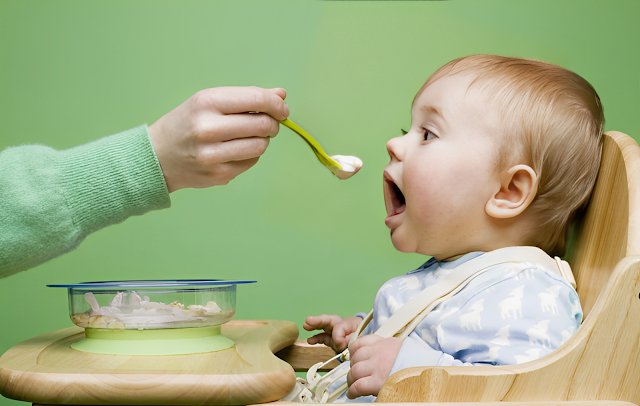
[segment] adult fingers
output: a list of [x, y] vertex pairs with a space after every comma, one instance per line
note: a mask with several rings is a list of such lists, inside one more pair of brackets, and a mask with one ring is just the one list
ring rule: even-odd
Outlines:
[[254, 166], [258, 161], [259, 157], [254, 157], [256, 158], [245, 159], [229, 162], [223, 165], [226, 169], [225, 174], [226, 172], [228, 178], [227, 182], [233, 179], [237, 176]]
[[212, 107], [224, 114], [233, 114], [253, 111], [266, 113], [278, 120], [284, 120], [289, 114], [289, 109], [278, 91], [274, 92], [269, 90], [257, 87], [223, 87], [219, 88], [207, 89], [196, 94], [196, 99], [199, 104]]
[[269, 143], [269, 138], [252, 137], [254, 138], [247, 138], [237, 139], [205, 146], [199, 151], [199, 158], [205, 167], [218, 164], [257, 158], [265, 152]]
[[265, 89], [268, 90], [268, 91], [277, 95], [282, 99], [284, 100], [286, 98], [287, 94], [286, 90], [282, 88], [272, 88], [270, 89]]
[[202, 115], [192, 130], [201, 143], [226, 141], [240, 138], [257, 137], [275, 137], [279, 131], [279, 122], [266, 114], [250, 114], [252, 113], [224, 115], [222, 116], [211, 113], [206, 113], [206, 115]]
[[250, 159], [214, 164], [202, 169], [200, 173], [190, 176], [190, 182], [185, 187], [203, 188], [218, 185], [225, 185], [236, 177], [256, 164], [259, 158], [255, 157]]

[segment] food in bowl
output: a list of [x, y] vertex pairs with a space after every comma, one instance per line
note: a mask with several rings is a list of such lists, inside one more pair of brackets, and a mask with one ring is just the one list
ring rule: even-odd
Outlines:
[[47, 285], [54, 287], [68, 287], [69, 294], [70, 317], [75, 325], [85, 328], [110, 329], [138, 329], [136, 330], [200, 327], [223, 324], [233, 319], [235, 314], [236, 284], [256, 282], [254, 281], [188, 280], [177, 280], [173, 281], [133, 281], [93, 282], [71, 285]]

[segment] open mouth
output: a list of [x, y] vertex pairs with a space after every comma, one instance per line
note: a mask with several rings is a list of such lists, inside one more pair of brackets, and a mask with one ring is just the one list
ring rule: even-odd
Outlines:
[[389, 217], [400, 214], [404, 212], [406, 208], [406, 201], [404, 196], [401, 190], [386, 172], [384, 174], [384, 185], [385, 203], [387, 211], [387, 216]]

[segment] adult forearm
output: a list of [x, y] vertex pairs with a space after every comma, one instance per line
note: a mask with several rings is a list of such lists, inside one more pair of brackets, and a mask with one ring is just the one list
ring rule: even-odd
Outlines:
[[162, 173], [149, 140], [146, 125], [64, 151], [57, 151], [51, 148], [37, 145], [9, 148], [0, 153], [0, 278], [38, 265], [75, 248], [88, 234], [108, 225], [120, 222], [132, 215], [139, 215], [151, 210], [169, 207], [170, 201]]

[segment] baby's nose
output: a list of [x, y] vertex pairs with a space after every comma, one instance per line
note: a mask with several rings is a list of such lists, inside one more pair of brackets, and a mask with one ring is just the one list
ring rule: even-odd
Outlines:
[[403, 149], [401, 143], [402, 137], [397, 137], [389, 140], [386, 145], [391, 160], [396, 160], [401, 161], [403, 156]]

